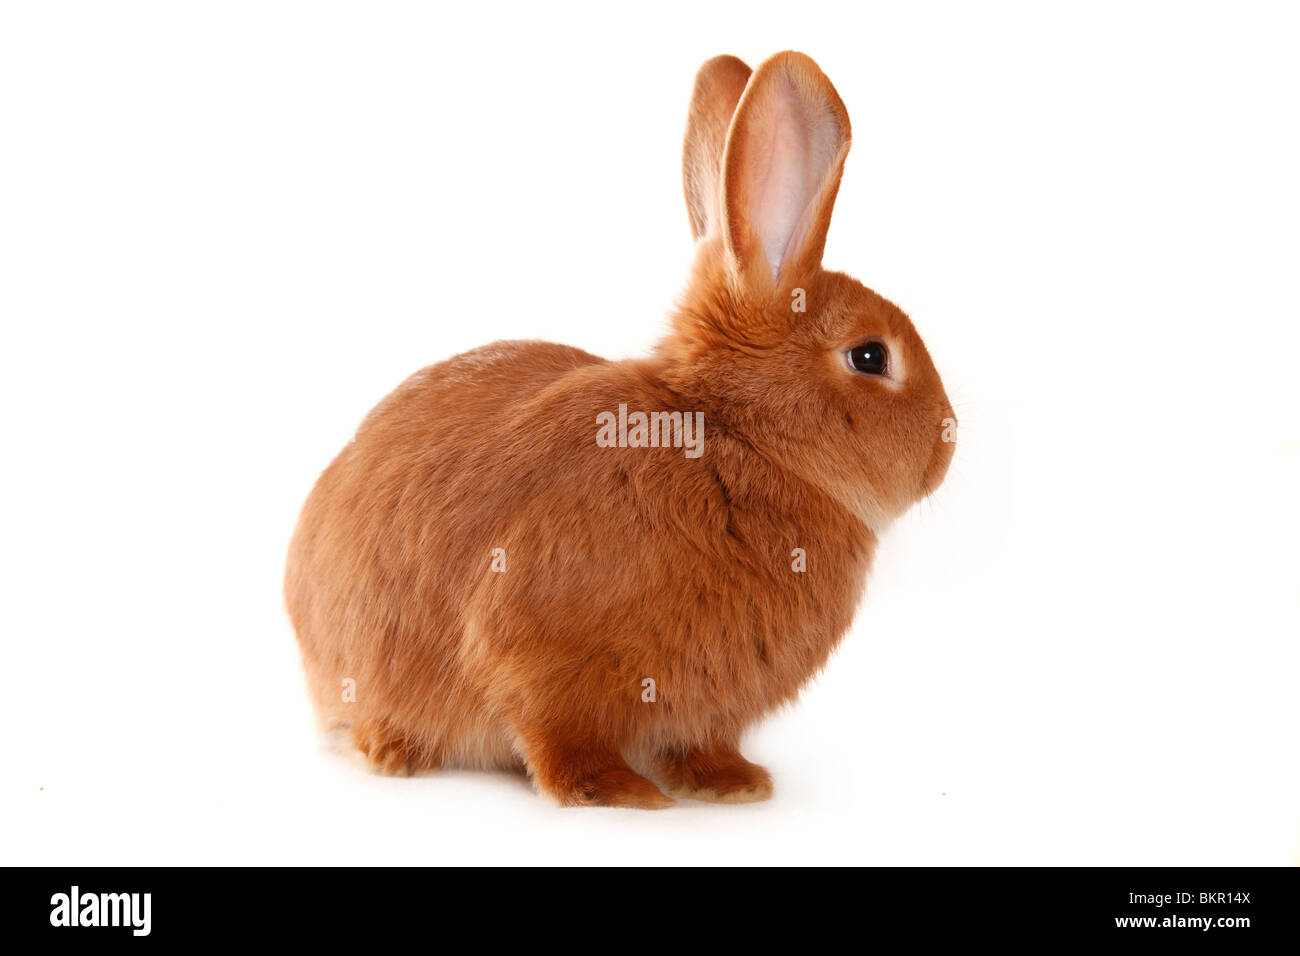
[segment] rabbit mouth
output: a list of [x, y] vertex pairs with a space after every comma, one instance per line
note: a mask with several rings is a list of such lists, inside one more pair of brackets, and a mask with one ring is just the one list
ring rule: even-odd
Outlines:
[[923, 499], [933, 494], [943, 482], [950, 466], [955, 450], [955, 442], [942, 439], [934, 447], [930, 460], [920, 479], [921, 491], [917, 499]]

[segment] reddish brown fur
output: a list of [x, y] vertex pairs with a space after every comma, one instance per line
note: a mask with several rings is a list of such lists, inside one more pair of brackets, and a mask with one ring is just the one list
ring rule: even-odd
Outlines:
[[[942, 481], [953, 446], [940, 440], [942, 420], [953, 415], [925, 348], [902, 311], [848, 277], [820, 268], [820, 254], [848, 139], [848, 117], [828, 81], [802, 54], [785, 53], [764, 63], [745, 86], [734, 58], [710, 60], [697, 84], [686, 148], [688, 206], [699, 241], [694, 270], [670, 334], [650, 358], [613, 363], [566, 346], [535, 342], [497, 343], [419, 371], [379, 405], [320, 479], [307, 501], [288, 556], [286, 595], [317, 709], [328, 722], [350, 726], [353, 742], [380, 769], [392, 772], [445, 766], [525, 767], [542, 791], [563, 804], [659, 807], [673, 802], [628, 763], [680, 794], [719, 800], [762, 799], [772, 790], [768, 773], [739, 756], [743, 730], [795, 694], [824, 663], [852, 621], [880, 527]], [[739, 199], [764, 105], [775, 95], [803, 97], [832, 117], [843, 144], [821, 175], [800, 242], [775, 276], [753, 249], [753, 230]], [[606, 448], [596, 445], [596, 413], [615, 411], [622, 402], [631, 410], [704, 412], [704, 454], [688, 459], [680, 448]], [[842, 352], [870, 336], [885, 338], [907, 374], [898, 388], [848, 372]], [[721, 181], [711, 184], [688, 172], [701, 156], [719, 156]], [[791, 313], [790, 290], [807, 292], [807, 313]], [[807, 573], [791, 570], [796, 547], [807, 552]], [[643, 678], [655, 680], [658, 700], [643, 702]], [[490, 568], [495, 548], [505, 549], [506, 571]], [[716, 120], [742, 99], [729, 130]], [[345, 702], [341, 684], [354, 679], [357, 699]]]

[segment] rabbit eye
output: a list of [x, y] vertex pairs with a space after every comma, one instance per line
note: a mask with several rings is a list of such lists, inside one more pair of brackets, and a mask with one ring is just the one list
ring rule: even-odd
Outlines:
[[851, 348], [846, 354], [849, 366], [855, 371], [871, 375], [884, 375], [888, 368], [888, 353], [884, 344], [877, 341], [871, 341]]

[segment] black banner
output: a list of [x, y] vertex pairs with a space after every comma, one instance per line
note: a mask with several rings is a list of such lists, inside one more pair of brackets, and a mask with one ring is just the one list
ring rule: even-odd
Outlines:
[[11, 892], [5, 896], [6, 926], [37, 933], [51, 943], [64, 936], [95, 944], [113, 937], [134, 945], [197, 939], [212, 943], [269, 940], [376, 943], [409, 940], [413, 927], [442, 924], [489, 906], [501, 908], [501, 917], [486, 924], [495, 937], [500, 922], [513, 926], [570, 924], [567, 934], [624, 929], [653, 946], [682, 919], [725, 919], [732, 924], [715, 932], [767, 934], [774, 923], [819, 936], [837, 923], [859, 940], [891, 938], [1000, 941], [1105, 940], [1167, 941], [1179, 946], [1200, 939], [1231, 947], [1263, 941], [1295, 943], [1300, 925], [1300, 871], [1293, 869], [873, 869], [778, 873], [750, 871], [675, 873], [656, 868], [595, 877], [569, 871], [544, 876], [536, 873], [452, 873], [418, 869], [305, 869], [241, 868], [85, 869], [10, 869]]

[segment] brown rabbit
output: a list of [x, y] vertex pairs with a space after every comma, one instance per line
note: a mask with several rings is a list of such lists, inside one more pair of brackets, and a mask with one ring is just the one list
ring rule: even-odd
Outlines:
[[663, 792], [709, 800], [752, 801], [771, 795], [770, 775], [737, 750], [744, 729], [795, 695], [826, 660], [851, 623], [880, 529], [941, 482], [951, 459], [953, 413], [924, 345], [901, 310], [846, 275], [819, 264], [850, 138], [849, 117], [833, 86], [810, 58], [784, 51], [752, 71], [732, 56], [712, 59], [698, 72], [685, 139], [684, 180], [697, 257], [669, 334], [650, 357], [613, 363], [571, 347], [532, 341], [492, 344], [417, 372], [379, 405], [321, 477], [306, 503], [288, 555], [286, 597], [317, 708], [326, 722], [350, 728], [351, 740], [379, 770], [410, 772], [442, 766], [525, 768], [541, 791], [562, 804], [660, 808], [674, 802]]

